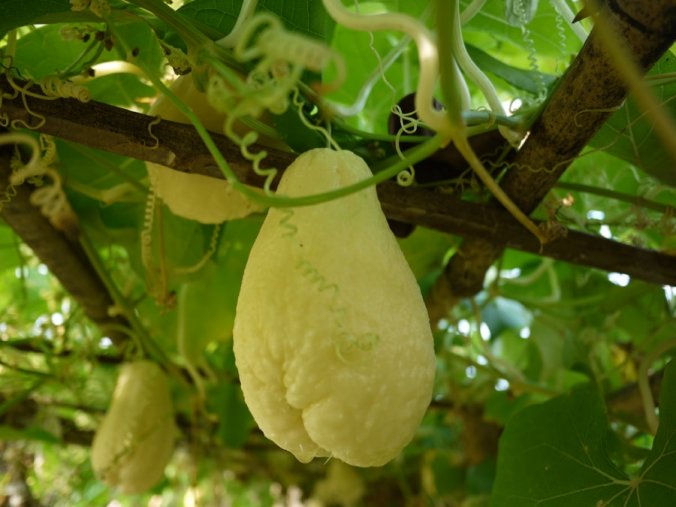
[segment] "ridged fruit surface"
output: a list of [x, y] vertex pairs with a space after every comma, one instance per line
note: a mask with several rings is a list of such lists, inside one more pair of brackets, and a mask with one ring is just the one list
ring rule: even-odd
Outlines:
[[[305, 463], [315, 457], [331, 456], [354, 466], [380, 466], [394, 458], [413, 437], [431, 398], [435, 366], [432, 332], [419, 287], [383, 215], [373, 186], [346, 197], [313, 206], [270, 210], [254, 245], [246, 267], [238, 301], [234, 331], [234, 352], [246, 402], [264, 435]], [[300, 196], [338, 189], [371, 176], [370, 170], [362, 159], [348, 151], [316, 149], [303, 154], [285, 171], [278, 190], [281, 195]]]
[[97, 431], [92, 445], [91, 456], [92, 466], [97, 477], [107, 484], [126, 494], [142, 493], [158, 483], [163, 476], [165, 467], [173, 454], [175, 433], [174, 416], [167, 377], [155, 363], [148, 361], [137, 361], [123, 365], [117, 381], [110, 407]]

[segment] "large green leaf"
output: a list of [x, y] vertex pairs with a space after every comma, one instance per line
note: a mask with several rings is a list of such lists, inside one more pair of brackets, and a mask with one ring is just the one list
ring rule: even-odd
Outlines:
[[659, 427], [650, 453], [643, 464], [638, 479], [638, 487], [635, 494], [631, 498], [630, 506], [653, 506], [657, 507], [673, 505], [676, 495], [676, 360], [672, 360], [665, 370], [661, 390]]
[[5, 226], [5, 223], [0, 223], [0, 272], [9, 269], [13, 269], [19, 267], [23, 261], [19, 251], [20, 240], [9, 227]]
[[178, 338], [182, 343], [184, 354], [188, 355], [188, 359], [195, 362], [200, 360], [208, 344], [229, 339], [232, 334], [237, 299], [245, 265], [251, 248], [259, 230], [261, 221], [258, 217], [234, 221], [227, 223], [220, 250], [213, 261], [209, 262], [198, 275], [179, 289], [178, 306]]
[[[634, 100], [630, 98], [610, 118], [590, 142], [591, 147], [603, 150], [635, 165], [662, 182], [676, 187], [676, 170], [662, 139], [656, 134], [652, 122], [643, 109], [639, 108]], [[673, 76], [676, 71], [676, 57], [667, 51], [648, 75], [654, 79], [661, 75], [670, 76], [664, 82], [656, 81], [652, 90], [669, 116], [676, 117], [676, 81]]]
[[114, 33], [115, 39], [115, 46], [120, 59], [129, 61], [141, 67], [144, 71], [148, 69], [155, 70], [159, 73], [165, 61], [164, 53], [160, 45], [156, 35], [152, 28], [145, 22], [139, 19], [132, 19], [132, 21], [116, 23]]
[[518, 68], [507, 64], [485, 52], [477, 47], [470, 45], [466, 45], [469, 54], [473, 60], [483, 71], [490, 72], [516, 88], [535, 94], [539, 94], [538, 83], [542, 83], [546, 86], [550, 86], [555, 80], [554, 76], [537, 71]]
[[65, 41], [60, 33], [61, 25], [47, 25], [35, 30], [18, 40], [17, 45], [16, 56], [13, 63], [25, 75], [34, 79], [39, 79], [46, 76], [57, 74], [67, 68], [72, 63], [77, 60], [81, 53], [86, 48], [86, 44], [79, 40]]
[[[269, 11], [280, 17], [289, 29], [315, 37], [322, 40], [330, 40], [334, 24], [324, 8], [322, 2], [314, 0], [298, 0], [294, 1], [282, 0], [262, 0], [257, 7], [257, 11]], [[197, 0], [187, 4], [177, 11], [182, 14], [216, 31], [223, 36], [229, 33], [234, 26], [240, 11], [242, 0]]]
[[631, 341], [636, 350], [647, 352], [656, 345], [655, 338], [655, 333], [658, 328], [658, 323], [663, 323], [668, 320], [670, 311], [663, 289], [658, 286], [635, 280], [625, 287], [611, 287], [606, 293], [606, 298], [599, 306], [600, 314], [606, 318], [612, 318], [614, 328], [618, 331], [623, 339]]
[[[559, 15], [552, 3], [547, 1], [539, 2], [531, 20], [523, 26], [516, 26], [510, 23], [507, 17], [506, 3], [501, 1], [491, 1], [485, 3], [481, 10], [470, 21], [465, 27], [467, 31], [475, 31], [485, 34], [489, 34], [492, 39], [496, 41], [506, 42], [529, 51], [536, 58], [560, 58], [564, 55], [573, 54], [582, 46], [581, 42], [566, 23]], [[461, 0], [462, 7], [470, 4], [469, 0]]]
[[138, 106], [144, 100], [147, 104], [147, 99], [156, 95], [156, 91], [153, 87], [149, 86], [136, 76], [129, 74], [113, 74], [93, 79], [87, 86], [94, 100], [122, 107]]
[[491, 506], [496, 507], [567, 507], [574, 505], [616, 507], [669, 507], [676, 496], [676, 395], [676, 362], [667, 367], [662, 386], [660, 426], [649, 455], [636, 477], [629, 477], [610, 460], [607, 450], [608, 426], [602, 399], [592, 386], [586, 385], [540, 405], [528, 407], [511, 418], [501, 438], [498, 459], [498, 470]]
[[498, 460], [498, 470], [492, 503], [492, 507], [528, 507], [532, 506], [561, 507], [573, 505], [583, 505], [596, 506], [622, 492], [629, 478], [609, 460], [604, 448], [607, 431], [607, 423], [603, 410], [603, 404], [597, 392], [591, 386], [584, 386], [567, 395], [556, 398], [539, 406], [528, 407], [511, 418], [501, 439]]
[[243, 446], [255, 424], [253, 419], [244, 401], [242, 392], [239, 386], [228, 382], [224, 382], [209, 388], [207, 406], [210, 412], [218, 417], [218, 437], [226, 447], [238, 448]]
[[398, 240], [400, 246], [413, 273], [419, 280], [432, 270], [436, 271], [442, 268], [444, 257], [450, 248], [454, 245], [455, 241], [448, 235], [422, 227], [417, 227], [411, 235], [406, 238]]
[[71, 13], [71, 6], [69, 0], [41, 0], [37, 1], [23, 0], [0, 0], [0, 39], [10, 30], [26, 25], [46, 22], [57, 13]]

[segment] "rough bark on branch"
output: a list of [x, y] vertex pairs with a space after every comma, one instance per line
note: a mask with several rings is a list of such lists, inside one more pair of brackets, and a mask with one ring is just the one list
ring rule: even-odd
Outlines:
[[[109, 317], [108, 309], [113, 306], [113, 302], [107, 290], [80, 245], [53, 227], [50, 223], [30, 201], [30, 195], [33, 189], [27, 184], [15, 187], [17, 194], [0, 209], [0, 215], [35, 253], [78, 303], [89, 318], [96, 324], [105, 330], [112, 325], [129, 327], [128, 323], [120, 317]], [[9, 182], [10, 168], [10, 148], [6, 147], [0, 153], [0, 195], [4, 195]], [[123, 343], [128, 336], [112, 329], [105, 333], [117, 344]]]
[[676, 282], [676, 257], [632, 246], [590, 234], [568, 230], [565, 236], [541, 246], [535, 237], [503, 209], [454, 199], [442, 194], [414, 188], [403, 188], [396, 184], [388, 182], [378, 186], [378, 193], [384, 213], [390, 218], [423, 226], [443, 232], [451, 232], [474, 241], [481, 241], [486, 237], [491, 237], [488, 250], [495, 244], [581, 265], [616, 272], [626, 273], [638, 279], [660, 284]]
[[[12, 122], [19, 120], [26, 124], [36, 126], [36, 131], [70, 141], [125, 156], [159, 164], [184, 172], [224, 178], [196, 131], [193, 127], [166, 120], [153, 124], [156, 118], [94, 101], [82, 103], [74, 99], [43, 100], [26, 96], [26, 101], [32, 114], [24, 107], [21, 96], [12, 99], [5, 97], [2, 102], [2, 110]], [[263, 179], [250, 170], [251, 163], [241, 156], [240, 149], [224, 136], [212, 135], [216, 145], [228, 161], [233, 171], [241, 181], [254, 186], [262, 186]], [[293, 158], [292, 154], [267, 148], [266, 165], [285, 168]], [[5, 78], [0, 75], [0, 90], [11, 97], [14, 91]], [[29, 89], [37, 94], [41, 93], [37, 86]]]
[[[523, 211], [529, 214], [535, 209], [555, 183], [609, 116], [614, 108], [620, 106], [627, 94], [626, 86], [593, 31], [552, 95], [539, 118], [532, 127], [529, 137], [514, 159], [512, 168], [501, 182], [502, 188]], [[649, 2], [636, 2], [628, 0], [613, 0], [608, 3], [608, 21], [630, 52], [626, 58], [633, 58], [645, 73], [672, 44], [676, 35], [676, 6], [672, 0], [661, 0]], [[500, 255], [506, 245], [490, 237], [465, 241], [457, 253], [450, 261], [428, 298], [428, 307], [433, 321], [443, 317], [460, 298], [472, 296], [482, 289], [486, 271]]]
[[[477, 265], [482, 270], [481, 256], [492, 254], [495, 244], [500, 249], [506, 246], [566, 261], [607, 270], [626, 273], [635, 278], [662, 284], [676, 282], [676, 258], [657, 252], [626, 245], [588, 234], [570, 231], [567, 236], [547, 245], [542, 249], [532, 236], [501, 208], [466, 202], [447, 195], [412, 187], [406, 188], [387, 182], [377, 187], [383, 211], [392, 219], [423, 226], [485, 243], [486, 247], [477, 253], [468, 266]], [[123, 155], [163, 164], [178, 170], [223, 178], [192, 126], [164, 121], [152, 127], [152, 134], [159, 139], [159, 143], [147, 132], [151, 117], [107, 105], [93, 102], [83, 104], [71, 99], [45, 101], [28, 98], [30, 109], [47, 119], [39, 131], [71, 141]], [[262, 181], [250, 169], [250, 163], [242, 158], [238, 148], [221, 135], [213, 134], [214, 140], [226, 157], [234, 171], [242, 181], [260, 186]], [[20, 99], [3, 101], [3, 109], [13, 119], [31, 120]], [[294, 154], [268, 149], [270, 163], [283, 170], [294, 158]], [[0, 80], [0, 87], [9, 87], [7, 83]]]

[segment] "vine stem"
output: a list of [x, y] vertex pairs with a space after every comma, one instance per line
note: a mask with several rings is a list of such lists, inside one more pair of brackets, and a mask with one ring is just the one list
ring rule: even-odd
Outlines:
[[362, 85], [355, 99], [352, 104], [344, 104], [325, 100], [326, 105], [334, 112], [343, 117], [349, 117], [354, 116], [362, 112], [367, 101], [374, 87], [381, 79], [385, 77], [385, 73], [402, 53], [411, 41], [410, 36], [404, 36], [398, 43], [383, 59], [379, 58], [379, 64], [372, 72]]
[[[456, 18], [459, 14], [459, 4], [458, 0], [451, 2], [447, 0], [437, 0], [437, 10], [440, 56], [440, 66], [442, 90], [447, 103], [447, 112], [451, 124], [465, 126], [462, 121], [458, 123], [458, 117], [462, 118], [461, 99], [461, 90], [459, 84], [454, 78], [456, 70], [453, 53], [454, 39], [458, 35], [453, 33], [460, 26], [456, 22]], [[488, 189], [503, 206], [543, 244], [547, 242], [547, 238], [525, 213], [518, 208], [487, 171], [469, 143], [464, 128], [455, 128], [451, 133], [451, 139], [458, 150]]]
[[96, 249], [84, 231], [80, 231], [79, 241], [82, 247], [99, 277], [108, 291], [114, 303], [121, 311], [123, 315], [129, 323], [133, 331], [130, 335], [136, 342], [139, 349], [148, 355], [167, 365], [171, 364], [169, 360], [161, 349], [150, 336], [132, 308], [127, 303], [125, 299], [110, 276], [108, 271], [105, 267]]
[[486, 0], [474, 0], [464, 8], [461, 14], [460, 20], [462, 24], [466, 24], [481, 10], [486, 2]]
[[475, 298], [471, 298], [470, 301], [477, 327], [475, 335], [478, 339], [482, 353], [499, 373], [505, 376], [510, 383], [515, 382], [521, 385], [525, 383], [525, 378], [523, 374], [520, 370], [503, 358], [499, 357], [494, 354], [486, 340], [481, 335], [481, 325], [483, 322], [481, 314], [481, 310]]
[[437, 132], [442, 133], [448, 138], [450, 134], [457, 126], [449, 124], [447, 116], [442, 112], [435, 109], [433, 105], [434, 88], [438, 74], [439, 61], [437, 48], [432, 35], [426, 27], [418, 20], [404, 14], [396, 13], [377, 14], [364, 16], [350, 12], [337, 0], [322, 0], [327, 11], [336, 22], [355, 30], [363, 31], [394, 30], [402, 32], [410, 36], [417, 44], [420, 70], [415, 103], [416, 109], [421, 120]]
[[[526, 379], [522, 380], [516, 379], [508, 379], [513, 392], [518, 395], [526, 392], [541, 395], [550, 398], [560, 395], [561, 391], [547, 386], [531, 383]], [[467, 356], [452, 350], [448, 350], [443, 353], [451, 357], [453, 361], [461, 362], [468, 366], [472, 366], [481, 371], [489, 374], [497, 378], [504, 378], [504, 372], [499, 371], [491, 364], [482, 364]]]
[[644, 412], [647, 424], [652, 434], [655, 435], [657, 431], [659, 423], [658, 419], [655, 413], [655, 405], [650, 386], [649, 369], [658, 358], [668, 350], [676, 347], [676, 338], [672, 338], [659, 344], [648, 354], [641, 360], [638, 373], [638, 386], [643, 404]]
[[564, 182], [558, 181], [555, 186], [560, 189], [569, 190], [596, 195], [631, 204], [640, 207], [657, 211], [662, 213], [666, 213], [670, 210], [674, 210], [674, 206], [664, 204], [638, 196], [615, 191], [604, 188], [570, 182]]
[[561, 16], [565, 21], [567, 26], [573, 31], [580, 41], [584, 42], [588, 35], [584, 28], [578, 23], [573, 22], [575, 15], [569, 6], [566, 0], [551, 0], [559, 16]]
[[228, 35], [218, 40], [216, 43], [224, 47], [233, 48], [236, 44], [243, 30], [244, 22], [250, 18], [254, 14], [257, 4], [257, 0], [243, 0], [238, 17], [234, 26]]
[[212, 44], [212, 41], [201, 32], [189, 23], [181, 18], [180, 15], [168, 6], [161, 0], [129, 0], [133, 3], [151, 12], [173, 29], [184, 39], [189, 48], [198, 48], [203, 46]]
[[[460, 16], [458, 1], [437, 0], [438, 35], [441, 54], [427, 28], [418, 21], [406, 15], [393, 13], [364, 16], [348, 12], [338, 0], [323, 0], [324, 6], [332, 17], [339, 23], [356, 30], [366, 31], [391, 29], [404, 32], [416, 41], [419, 55], [420, 75], [415, 102], [416, 109], [420, 118], [447, 142], [452, 140], [460, 152], [490, 191], [509, 212], [544, 244], [548, 240], [537, 227], [511, 200], [497, 184], [483, 166], [468, 142], [462, 114], [467, 102], [467, 93], [451, 50], [457, 35], [456, 16]], [[440, 69], [441, 83], [447, 108], [445, 112], [433, 110], [433, 89]], [[402, 170], [413, 163], [408, 160]]]
[[[446, 141], [442, 136], [437, 135], [406, 152], [407, 158], [399, 161], [387, 169], [357, 183], [329, 192], [293, 198], [263, 194], [240, 182], [197, 115], [158, 78], [152, 70], [143, 63], [139, 62], [144, 73], [154, 86], [176, 106], [178, 110], [188, 118], [192, 124], [227, 181], [237, 190], [253, 201], [265, 206], [276, 207], [297, 207], [313, 205], [343, 197], [385, 181], [394, 177], [403, 169], [430, 156], [438, 150]], [[208, 63], [224, 65], [216, 57], [210, 48], [203, 48], [198, 56]], [[111, 31], [116, 35], [118, 43], [127, 51], [131, 49], [120, 34], [111, 24]], [[142, 2], [155, 0], [137, 0]]]
[[[487, 76], [475, 63], [470, 56], [466, 49], [462, 35], [462, 30], [461, 15], [459, 9], [459, 2], [455, 2], [456, 7], [452, 17], [453, 26], [451, 39], [453, 55], [459, 66], [476, 85], [484, 95], [489, 107], [493, 113], [504, 115], [505, 111], [497, 94], [495, 87]], [[446, 39], [446, 36], [440, 36], [440, 41]], [[444, 27], [439, 29], [443, 31]]]
[[0, 135], [0, 145], [15, 144], [23, 144], [28, 146], [31, 150], [31, 155], [29, 161], [25, 166], [36, 167], [40, 162], [40, 154], [41, 150], [37, 140], [33, 137], [23, 132], [6, 132], [1, 134]]

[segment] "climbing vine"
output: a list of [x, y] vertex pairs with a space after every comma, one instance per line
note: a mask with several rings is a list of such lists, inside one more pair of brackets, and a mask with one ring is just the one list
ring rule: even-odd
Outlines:
[[[171, 384], [178, 447], [161, 480], [141, 502], [164, 495], [169, 504], [214, 505], [241, 502], [253, 505], [291, 503], [294, 496], [340, 505], [544, 505], [557, 498], [583, 505], [668, 505], [676, 484], [661, 472], [674, 468], [673, 341], [676, 328], [674, 178], [676, 68], [667, 12], [657, 20], [625, 2], [589, 3], [561, 0], [374, 2], [359, 0], [213, 2], [209, 0], [69, 0], [0, 2], [0, 282], [0, 406], [0, 469], [9, 470], [0, 485], [22, 484], [46, 504], [55, 490], [70, 505], [133, 504], [136, 500], [98, 482], [85, 451], [111, 399], [119, 365], [144, 359], [160, 366]], [[297, 209], [340, 199], [377, 185], [383, 206], [428, 306], [437, 362], [433, 400], [413, 441], [395, 461], [379, 469], [356, 470], [336, 461], [303, 465], [292, 462], [257, 430], [241, 394], [231, 341], [237, 299], [246, 261], [267, 208], [278, 208], [283, 239], [297, 245]], [[286, 164], [312, 147], [352, 151], [368, 162], [372, 176], [329, 192], [289, 196], [275, 191]], [[387, 337], [367, 333], [358, 339], [343, 324], [351, 302], [314, 262], [301, 243], [297, 262], [279, 277], [301, 276], [342, 334], [333, 340], [344, 365], [355, 350], [377, 351]], [[632, 96], [610, 95], [592, 75], [584, 102], [566, 79], [584, 64], [590, 39], [605, 57], [612, 90], [630, 90]], [[81, 112], [102, 103], [118, 108], [90, 138], [64, 119], [75, 104]], [[567, 253], [577, 265], [554, 260], [559, 250], [590, 237], [606, 250]], [[648, 283], [629, 259], [612, 257], [620, 249], [656, 259]], [[198, 147], [170, 143], [167, 133], [176, 121], [199, 135]], [[68, 282], [61, 255], [79, 264], [98, 284]], [[642, 53], [641, 37], [627, 17], [652, 30], [655, 47]], [[36, 223], [57, 232], [63, 246], [41, 245]], [[467, 240], [448, 234], [452, 220], [475, 224]], [[612, 258], [610, 273], [587, 267], [593, 255]], [[503, 250], [507, 227], [516, 239], [509, 245], [529, 251]], [[121, 120], [129, 110], [146, 115], [135, 124]], [[578, 149], [555, 144], [564, 134], [580, 144]], [[475, 209], [460, 218], [451, 216], [447, 209]], [[64, 463], [80, 474], [63, 474]], [[462, 292], [453, 282], [473, 287]]]

